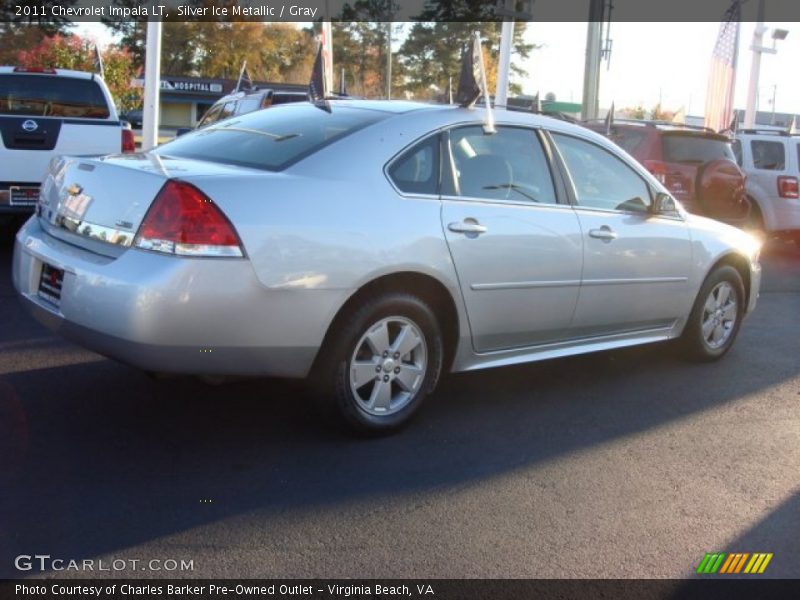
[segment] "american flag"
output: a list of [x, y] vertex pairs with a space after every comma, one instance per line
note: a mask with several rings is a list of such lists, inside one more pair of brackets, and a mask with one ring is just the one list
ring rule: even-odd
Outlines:
[[721, 23], [717, 40], [713, 51], [707, 87], [704, 124], [715, 131], [719, 131], [728, 126], [732, 119], [736, 68], [738, 53], [740, 23], [739, 22], [739, 2], [735, 1], [727, 14], [730, 19]]

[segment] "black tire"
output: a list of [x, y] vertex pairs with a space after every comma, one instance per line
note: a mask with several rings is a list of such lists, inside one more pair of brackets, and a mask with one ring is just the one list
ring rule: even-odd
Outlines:
[[[322, 402], [332, 407], [340, 422], [354, 433], [373, 435], [387, 434], [406, 424], [417, 411], [425, 398], [436, 387], [442, 367], [444, 351], [441, 330], [434, 312], [423, 300], [411, 294], [401, 293], [384, 293], [368, 300], [349, 312], [328, 337], [318, 364], [317, 374], [320, 378], [314, 384]], [[402, 324], [410, 323], [420, 335], [423, 345], [417, 345], [415, 350], [397, 359], [391, 356], [384, 358], [373, 357], [376, 375], [381, 381], [377, 383], [367, 383], [355, 393], [352, 388], [351, 377], [356, 371], [351, 364], [357, 359], [357, 352], [371, 347], [364, 337], [371, 330], [386, 321], [389, 340]], [[381, 408], [375, 407], [371, 412], [365, 405], [365, 397], [375, 385], [388, 385], [389, 397], [410, 395], [404, 402], [397, 402], [395, 407], [386, 409], [386, 414], [374, 414]], [[424, 353], [424, 367], [412, 394], [399, 387], [401, 375], [395, 375], [395, 369], [416, 368], [411, 361], [415, 353]], [[359, 360], [363, 363], [370, 359], [363, 357]], [[387, 384], [382, 378], [393, 378]]]
[[[745, 294], [742, 279], [738, 271], [731, 266], [723, 265], [711, 272], [701, 287], [689, 317], [681, 339], [685, 354], [690, 359], [703, 362], [708, 362], [718, 360], [730, 350], [736, 338], [744, 315], [745, 303]], [[712, 293], [717, 291], [717, 287], [727, 283], [728, 291], [735, 296], [735, 318], [728, 328], [724, 322], [724, 318], [720, 321], [723, 331], [727, 331], [724, 341], [709, 339], [704, 335], [703, 325], [710, 317], [713, 323], [714, 314], [708, 311], [705, 307]]]

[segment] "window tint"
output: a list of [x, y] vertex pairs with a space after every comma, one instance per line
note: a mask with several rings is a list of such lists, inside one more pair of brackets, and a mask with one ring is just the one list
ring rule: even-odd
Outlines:
[[767, 170], [784, 170], [785, 166], [785, 152], [783, 142], [763, 141], [751, 140], [751, 149], [753, 156], [754, 167], [758, 169]]
[[664, 161], [691, 164], [700, 164], [716, 160], [725, 159], [735, 161], [735, 157], [731, 148], [730, 143], [723, 139], [679, 132], [679, 133], [668, 132], [662, 135], [662, 152]]
[[742, 166], [742, 149], [741, 142], [738, 138], [732, 141], [732, 150], [734, 154], [736, 161], [739, 166]]
[[330, 113], [309, 103], [296, 103], [245, 114], [193, 132], [158, 147], [155, 152], [162, 155], [189, 158], [270, 170], [279, 170], [333, 142], [371, 124], [390, 116], [388, 112], [340, 106], [331, 107]]
[[646, 133], [638, 129], [621, 129], [613, 128], [609, 138], [622, 148], [629, 153], [633, 153], [646, 137]]
[[106, 98], [96, 81], [51, 75], [10, 75], [0, 75], [0, 113], [13, 115], [32, 116], [47, 116], [73, 118], [88, 118], [107, 119], [110, 113]]
[[445, 190], [445, 194], [488, 199], [523, 201], [555, 204], [557, 200], [551, 175], [545, 155], [537, 136], [533, 130], [509, 127], [500, 127], [495, 134], [487, 135], [479, 125], [454, 129], [450, 133], [450, 150], [455, 170], [453, 182]]
[[396, 160], [392, 164], [389, 170], [389, 177], [402, 192], [424, 194], [438, 194], [439, 181], [440, 149], [439, 135], [434, 135], [420, 142], [405, 152]]
[[208, 110], [199, 123], [197, 127], [205, 127], [212, 124], [218, 120], [219, 120], [219, 116], [222, 109], [222, 105], [214, 105]]
[[577, 203], [582, 206], [612, 210], [639, 212], [646, 212], [650, 204], [649, 188], [644, 180], [628, 166], [609, 152], [594, 144], [569, 136], [558, 134], [552, 135], [568, 169], [575, 187]]

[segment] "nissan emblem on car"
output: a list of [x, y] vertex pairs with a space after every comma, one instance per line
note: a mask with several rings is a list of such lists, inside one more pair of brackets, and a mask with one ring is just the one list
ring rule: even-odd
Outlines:
[[23, 122], [21, 127], [27, 132], [32, 132], [37, 130], [38, 129], [38, 125], [35, 120], [28, 119]]

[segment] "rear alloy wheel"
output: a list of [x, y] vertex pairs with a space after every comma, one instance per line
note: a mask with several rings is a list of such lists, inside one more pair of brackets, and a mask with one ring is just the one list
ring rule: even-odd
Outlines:
[[711, 361], [721, 358], [731, 347], [736, 337], [743, 317], [745, 297], [741, 277], [735, 268], [723, 265], [710, 274], [701, 289], [691, 313], [683, 335], [683, 340], [690, 357], [702, 361]]
[[405, 423], [416, 412], [425, 396], [434, 388], [441, 370], [443, 353], [442, 337], [435, 315], [427, 304], [415, 296], [403, 294], [385, 294], [371, 300], [356, 310], [340, 332], [331, 353], [333, 365], [328, 370], [332, 377], [335, 402], [339, 414], [348, 426], [360, 432], [373, 433], [389, 432]]

